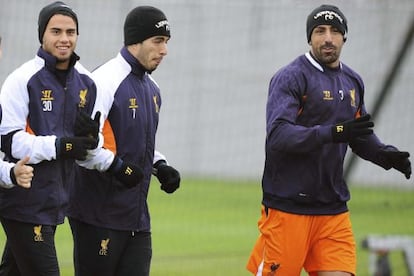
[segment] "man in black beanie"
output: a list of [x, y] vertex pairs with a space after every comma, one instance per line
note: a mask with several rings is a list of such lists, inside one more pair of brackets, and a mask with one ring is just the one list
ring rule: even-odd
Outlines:
[[0, 194], [0, 220], [7, 238], [0, 268], [0, 275], [41, 275], [56, 276], [60, 275], [55, 245], [55, 232], [58, 225], [63, 223], [67, 212], [69, 188], [75, 183], [76, 160], [86, 159], [87, 150], [96, 147], [96, 138], [77, 135], [75, 128], [78, 110], [90, 115], [96, 99], [96, 88], [87, 70], [78, 62], [79, 58], [75, 53], [78, 34], [77, 17], [71, 8], [62, 2], [54, 2], [44, 7], [39, 14], [38, 26], [40, 46], [35, 57], [12, 72], [3, 83], [0, 96], [2, 116], [0, 124], [1, 148], [7, 161], [15, 161], [30, 155], [28, 162], [34, 169], [35, 175], [30, 189], [15, 188], [2, 190]]
[[343, 40], [346, 41], [348, 31], [347, 20], [344, 15], [339, 9], [338, 7], [331, 5], [321, 5], [315, 9], [308, 15], [306, 25], [306, 31], [308, 44], [311, 39], [311, 35], [315, 27], [322, 25], [330, 25], [336, 28], [343, 36]]
[[[149, 276], [152, 253], [150, 217], [147, 202], [147, 196], [152, 173], [158, 178], [162, 190], [169, 194], [176, 191], [180, 184], [180, 173], [169, 164], [164, 156], [155, 150], [155, 139], [161, 105], [160, 89], [150, 74], [157, 68], [167, 54], [167, 44], [170, 38], [170, 25], [164, 13], [155, 7], [147, 6], [139, 6], [130, 11], [125, 20], [124, 27], [124, 46], [117, 56], [98, 68], [92, 73], [99, 95], [94, 113], [100, 111], [104, 121], [101, 125], [104, 138], [104, 147], [95, 153], [95, 157], [82, 163], [80, 179], [74, 186], [69, 214], [69, 219], [74, 239], [74, 260], [76, 276], [100, 275], [105, 276]], [[111, 164], [109, 170], [114, 174], [101, 173], [96, 170], [101, 164]], [[113, 176], [120, 175], [124, 182], [129, 183], [129, 188], [113, 186], [119, 183], [119, 179]]]
[[411, 165], [408, 152], [399, 150], [394, 146], [385, 144], [374, 134], [373, 124], [364, 104], [364, 84], [360, 75], [339, 60], [348, 32], [347, 20], [338, 7], [330, 5], [321, 5], [312, 11], [307, 18], [306, 25], [307, 40], [310, 47], [309, 52], [301, 55], [274, 74], [270, 82], [266, 110], [266, 155], [262, 181], [262, 215], [258, 224], [260, 233], [247, 264], [247, 269], [254, 275], [300, 275], [303, 268], [309, 275], [340, 276], [356, 275], [356, 246], [347, 203], [350, 199], [350, 192], [343, 175], [343, 164], [348, 147], [357, 155], [387, 170], [392, 168], [402, 173], [405, 178], [409, 179], [411, 175]]
[[76, 34], [79, 35], [78, 21], [76, 13], [67, 5], [64, 3], [60, 1], [56, 1], [56, 2], [50, 4], [46, 6], [40, 11], [38, 19], [38, 33], [39, 41], [42, 45], [43, 42], [42, 39], [48, 23], [51, 17], [56, 14], [59, 14], [71, 17], [75, 23], [76, 25]]
[[149, 6], [140, 6], [130, 11], [125, 20], [124, 27], [124, 45], [126, 46], [142, 42], [147, 39], [153, 36], [165, 36], [170, 38], [170, 27], [168, 21], [166, 17], [162, 11], [156, 8]]

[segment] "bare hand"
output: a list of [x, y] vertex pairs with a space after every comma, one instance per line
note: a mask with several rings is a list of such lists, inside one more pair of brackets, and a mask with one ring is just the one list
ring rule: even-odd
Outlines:
[[20, 160], [19, 160], [13, 168], [13, 172], [15, 176], [18, 185], [24, 188], [30, 188], [31, 186], [31, 181], [34, 175], [33, 172], [34, 171], [33, 167], [27, 165], [25, 164], [29, 161], [30, 157], [27, 156]]

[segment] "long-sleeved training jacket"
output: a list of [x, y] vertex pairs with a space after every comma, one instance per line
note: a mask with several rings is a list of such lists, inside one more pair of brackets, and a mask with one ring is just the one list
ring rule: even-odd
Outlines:
[[[15, 164], [10, 162], [0, 161], [0, 187], [9, 189], [15, 187], [15, 185], [13, 184], [10, 176], [11, 170], [14, 166]], [[1, 122], [1, 118], [0, 119]]]
[[[82, 162], [82, 166], [90, 169], [81, 169], [80, 180], [73, 190], [69, 216], [96, 226], [118, 230], [135, 231], [150, 231], [150, 218], [147, 205], [147, 197], [154, 159], [155, 136], [158, 124], [159, 112], [161, 104], [159, 87], [138, 61], [124, 47], [117, 56], [95, 70], [92, 74], [98, 90], [97, 102], [94, 113], [100, 110], [102, 119], [104, 142], [103, 149], [98, 149], [93, 158], [86, 162]], [[125, 161], [131, 162], [142, 168], [144, 172], [144, 179], [135, 187], [128, 189], [112, 176], [109, 172], [105, 172], [113, 160], [115, 154]]]
[[[347, 211], [347, 202], [350, 198], [349, 190], [343, 178], [343, 163], [348, 145], [347, 143], [332, 143], [331, 127], [336, 124], [351, 119], [366, 113], [363, 101], [364, 85], [360, 76], [344, 64], [334, 70], [322, 66], [308, 53], [299, 57], [274, 75], [270, 83], [266, 114], [267, 126], [265, 167], [262, 180], [263, 198], [262, 202], [265, 206], [291, 213], [320, 215], [327, 214], [336, 214]], [[372, 134], [361, 139], [357, 139], [349, 145], [357, 155], [387, 169], [391, 168], [378, 152], [380, 148], [389, 147], [380, 142], [376, 135]]]
[[78, 107], [91, 114], [94, 106], [96, 95], [96, 88], [87, 70], [76, 61], [80, 58], [74, 54], [72, 55], [65, 85], [61, 83], [56, 67], [56, 58], [46, 52], [40, 47], [35, 58], [25, 63], [9, 75], [3, 84], [0, 96], [0, 104], [2, 112], [2, 119], [0, 124], [1, 148], [8, 160], [14, 161], [30, 155], [29, 163], [34, 167], [34, 175], [31, 188], [27, 189], [16, 187], [12, 189], [0, 189], [0, 216], [6, 218], [29, 223], [55, 225], [63, 223], [68, 204], [68, 191], [73, 184], [77, 165], [74, 160], [56, 159], [55, 137], [74, 136], [74, 124]]

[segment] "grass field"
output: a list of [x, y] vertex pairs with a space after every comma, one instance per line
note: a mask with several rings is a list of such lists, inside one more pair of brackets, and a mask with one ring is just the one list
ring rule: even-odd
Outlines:
[[[260, 202], [261, 196], [260, 183], [225, 181], [214, 180], [210, 181], [191, 179], [185, 179], [180, 189], [177, 193], [170, 195], [164, 193], [158, 188], [158, 184], [155, 180], [150, 191], [149, 204], [152, 217], [153, 239], [153, 249], [152, 276], [165, 275], [176, 276], [199, 275], [197, 276], [249, 275], [244, 268], [251, 249], [258, 235], [257, 223], [260, 213]], [[359, 188], [353, 187], [350, 206], [353, 225], [358, 245], [358, 276], [368, 275], [368, 253], [359, 246], [363, 238], [368, 234], [395, 234], [414, 235], [414, 191], [404, 191], [385, 189]], [[62, 276], [73, 275], [72, 260], [72, 242], [69, 228], [67, 223], [58, 228], [56, 239]], [[391, 257], [393, 275], [401, 276], [409, 275], [404, 266], [402, 252], [392, 252]], [[3, 247], [5, 239], [4, 234], [0, 230], [0, 246]]]

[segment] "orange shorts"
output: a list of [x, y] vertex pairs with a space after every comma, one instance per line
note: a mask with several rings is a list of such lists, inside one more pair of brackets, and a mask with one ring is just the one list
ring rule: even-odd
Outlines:
[[258, 276], [270, 276], [277, 275], [296, 276], [300, 275], [303, 267], [310, 275], [317, 275], [316, 271], [344, 271], [355, 275], [356, 271], [356, 247], [349, 215], [349, 211], [338, 215], [300, 215], [288, 213], [273, 209], [268, 208], [267, 215], [263, 206], [262, 208], [262, 215], [258, 223], [260, 235], [253, 249], [247, 264], [247, 270]]

